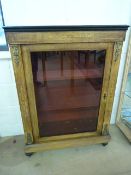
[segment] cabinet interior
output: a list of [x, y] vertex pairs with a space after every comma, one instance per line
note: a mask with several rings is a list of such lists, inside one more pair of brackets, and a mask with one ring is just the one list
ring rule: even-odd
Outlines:
[[34, 85], [36, 102], [38, 119], [40, 137], [48, 136], [52, 136], [66, 134], [71, 134], [85, 132], [94, 132], [97, 128], [98, 116], [100, 100], [103, 78], [106, 50], [81, 50], [77, 51], [62, 51], [32, 52], [30, 53]]

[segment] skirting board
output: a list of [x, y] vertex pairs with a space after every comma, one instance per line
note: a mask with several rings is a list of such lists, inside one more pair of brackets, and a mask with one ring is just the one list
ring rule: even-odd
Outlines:
[[77, 147], [89, 145], [96, 144], [105, 143], [105, 144], [109, 142], [111, 138], [109, 134], [108, 136], [98, 136], [85, 138], [73, 139], [64, 140], [49, 142], [41, 143], [37, 144], [27, 145], [25, 147], [25, 153], [31, 153], [43, 151], [55, 149], [59, 149], [73, 147]]

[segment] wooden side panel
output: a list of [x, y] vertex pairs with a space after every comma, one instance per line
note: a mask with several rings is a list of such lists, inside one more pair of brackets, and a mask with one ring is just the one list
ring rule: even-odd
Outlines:
[[18, 45], [10, 45], [10, 47], [12, 59], [14, 70], [15, 77], [17, 88], [19, 100], [20, 106], [22, 117], [24, 129], [25, 135], [25, 142], [26, 144], [30, 144], [33, 143], [32, 127], [31, 124], [30, 117], [30, 113], [29, 109], [27, 93], [26, 88], [25, 76], [24, 71], [21, 52], [21, 47]]
[[116, 84], [118, 71], [119, 65], [121, 54], [122, 46], [122, 42], [116, 42], [114, 45], [114, 49], [112, 63], [111, 71], [110, 75], [109, 86], [107, 98], [105, 113], [104, 118], [103, 128], [102, 133], [103, 135], [107, 135], [109, 134], [109, 130], [110, 118], [113, 104], [115, 91]]
[[69, 31], [67, 32], [6, 32], [6, 37], [9, 43], [22, 44], [32, 44], [51, 43], [74, 43], [78, 42], [82, 43], [89, 42], [110, 42], [123, 41], [125, 37], [125, 31]]

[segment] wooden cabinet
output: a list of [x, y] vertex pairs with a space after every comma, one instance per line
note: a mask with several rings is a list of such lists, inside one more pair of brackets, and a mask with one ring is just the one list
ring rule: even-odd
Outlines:
[[110, 139], [109, 130], [110, 116], [111, 114], [117, 76], [123, 40], [128, 26], [54, 26], [46, 27], [43, 26], [39, 27], [6, 27], [4, 28], [8, 42], [10, 46], [16, 81], [24, 129], [25, 135], [25, 153], [30, 153], [45, 150], [76, 146], [81, 146], [100, 143], [107, 144]]

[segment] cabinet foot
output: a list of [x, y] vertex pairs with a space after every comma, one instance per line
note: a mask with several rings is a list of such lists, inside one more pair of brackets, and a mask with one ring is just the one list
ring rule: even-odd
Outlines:
[[103, 146], [107, 146], [109, 144], [107, 143], [102, 143]]
[[31, 157], [33, 154], [34, 153], [25, 153], [26, 156]]

